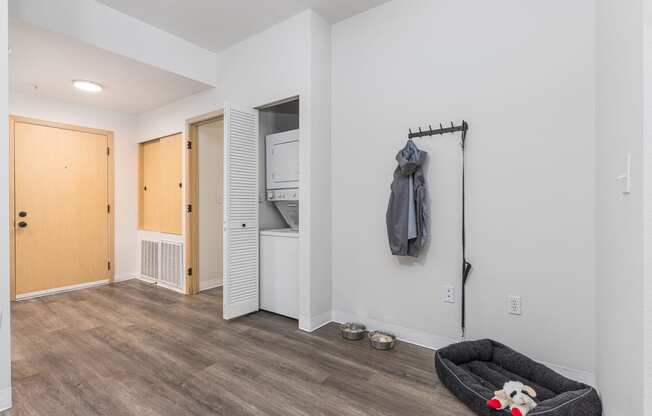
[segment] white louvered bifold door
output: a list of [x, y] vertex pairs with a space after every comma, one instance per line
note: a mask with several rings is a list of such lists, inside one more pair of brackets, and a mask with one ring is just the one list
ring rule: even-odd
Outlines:
[[224, 193], [224, 286], [223, 315], [224, 319], [232, 319], [259, 310], [259, 260], [258, 177], [259, 172], [258, 143], [258, 112], [254, 110], [236, 108], [228, 104], [225, 106], [224, 127], [224, 166], [225, 170]]

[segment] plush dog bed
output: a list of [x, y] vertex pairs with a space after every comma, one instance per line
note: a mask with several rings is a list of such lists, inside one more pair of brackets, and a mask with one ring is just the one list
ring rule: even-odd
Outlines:
[[537, 394], [537, 406], [527, 416], [602, 416], [601, 402], [596, 390], [587, 385], [565, 378], [547, 367], [499, 343], [489, 340], [481, 340], [458, 343], [438, 350], [435, 356], [436, 371], [442, 383], [458, 398], [479, 415], [485, 416], [510, 415], [509, 410], [496, 411], [488, 408], [486, 402], [493, 397], [496, 390], [500, 390], [506, 381], [519, 381], [533, 388]]

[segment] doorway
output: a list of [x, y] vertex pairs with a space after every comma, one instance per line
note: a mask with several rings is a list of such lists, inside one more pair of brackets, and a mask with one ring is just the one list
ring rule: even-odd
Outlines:
[[224, 111], [218, 110], [187, 121], [187, 141], [186, 175], [187, 179], [186, 194], [187, 207], [186, 230], [186, 264], [188, 265], [186, 286], [188, 294], [197, 294], [201, 291], [223, 286], [223, 238], [224, 194]]
[[196, 141], [197, 145], [201, 150], [198, 154], [198, 188], [200, 192], [197, 203], [201, 215], [198, 219], [199, 225], [199, 260], [198, 264], [199, 280], [199, 290], [202, 291], [222, 286], [223, 280], [223, 229], [222, 225], [224, 212], [223, 199], [224, 170], [223, 165], [224, 158], [223, 119], [219, 118], [198, 125]]
[[10, 120], [10, 199], [11, 287], [12, 299], [19, 300], [64, 291], [108, 283], [113, 280], [113, 226], [113, 132], [12, 116]]

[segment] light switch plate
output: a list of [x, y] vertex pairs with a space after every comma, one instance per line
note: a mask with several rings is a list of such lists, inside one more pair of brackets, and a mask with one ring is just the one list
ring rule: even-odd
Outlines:
[[631, 189], [632, 185], [631, 178], [632, 162], [632, 158], [631, 154], [626, 154], [626, 168], [625, 172], [618, 177], [619, 180], [623, 181], [623, 188], [622, 193], [626, 195], [631, 194]]

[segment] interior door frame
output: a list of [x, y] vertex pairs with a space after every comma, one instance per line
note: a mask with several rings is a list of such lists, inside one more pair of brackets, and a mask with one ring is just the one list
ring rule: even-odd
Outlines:
[[10, 286], [11, 300], [16, 301], [16, 272], [15, 267], [16, 263], [15, 218], [15, 125], [16, 122], [66, 130], [103, 135], [107, 137], [107, 185], [108, 190], [107, 201], [109, 206], [108, 219], [108, 260], [111, 266], [109, 272], [109, 282], [113, 283], [115, 279], [115, 208], [114, 147], [114, 135], [112, 131], [42, 120], [14, 115], [9, 115], [9, 200], [10, 258]]
[[198, 129], [200, 125], [224, 118], [224, 109], [220, 109], [215, 111], [194, 117], [186, 120], [186, 154], [185, 158], [186, 162], [185, 175], [186, 179], [185, 196], [186, 204], [192, 209], [186, 209], [185, 236], [186, 294], [191, 295], [200, 294], [199, 249], [199, 221], [200, 217], [199, 204], [199, 150]]

